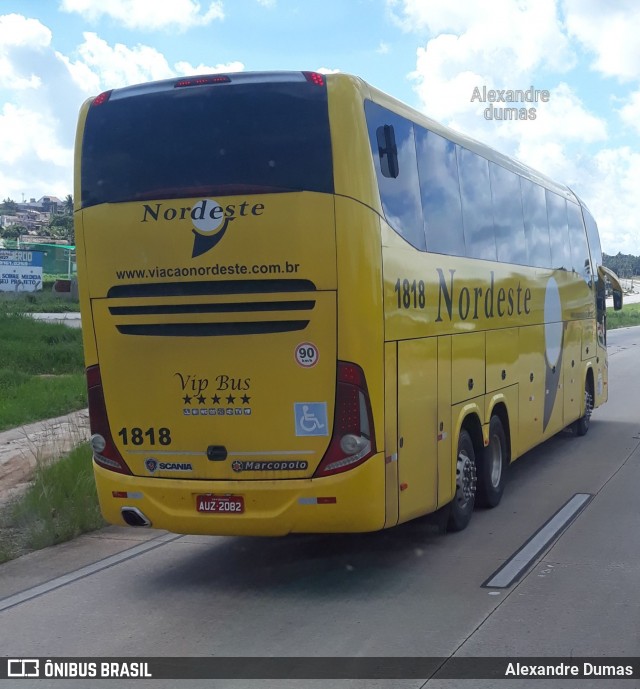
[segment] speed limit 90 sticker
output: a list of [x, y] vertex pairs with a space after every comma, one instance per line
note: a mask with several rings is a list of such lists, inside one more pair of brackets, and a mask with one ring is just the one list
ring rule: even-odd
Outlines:
[[318, 348], [312, 343], [308, 342], [304, 342], [296, 346], [295, 353], [296, 362], [302, 367], [307, 368], [312, 368], [317, 364], [319, 357]]

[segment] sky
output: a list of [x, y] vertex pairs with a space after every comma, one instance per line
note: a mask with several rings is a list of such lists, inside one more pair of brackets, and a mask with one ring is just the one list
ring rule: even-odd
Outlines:
[[[0, 0], [0, 197], [20, 201], [52, 194], [62, 199], [72, 192], [74, 139], [78, 110], [85, 99], [111, 88], [187, 74], [290, 69], [351, 73], [437, 120], [475, 138], [571, 187], [586, 203], [598, 221], [604, 252], [640, 255], [640, 3], [635, 0], [426, 0], [107, 0]], [[549, 91], [526, 103], [488, 102], [489, 92], [525, 90]], [[527, 107], [525, 120], [504, 121], [504, 107]]]

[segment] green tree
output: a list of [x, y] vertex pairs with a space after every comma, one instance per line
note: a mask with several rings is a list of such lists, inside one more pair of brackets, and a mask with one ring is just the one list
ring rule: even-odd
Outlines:
[[27, 228], [22, 225], [18, 224], [13, 225], [0, 229], [0, 235], [5, 239], [9, 239], [14, 240], [18, 238], [21, 234], [25, 234], [27, 232]]
[[75, 244], [74, 231], [73, 216], [64, 214], [66, 215], [54, 215], [51, 219], [48, 226], [48, 234], [53, 237], [66, 240], [69, 244]]
[[68, 194], [65, 199], [63, 203], [63, 212], [68, 215], [73, 215], [74, 204], [72, 195]]
[[4, 201], [0, 205], [0, 214], [6, 214], [10, 215], [16, 213], [18, 209], [17, 203], [8, 197], [3, 200]]
[[627, 255], [619, 252], [616, 256], [603, 254], [603, 262], [605, 266], [613, 270], [619, 277], [628, 278], [635, 276], [640, 275], [640, 257], [631, 254]]

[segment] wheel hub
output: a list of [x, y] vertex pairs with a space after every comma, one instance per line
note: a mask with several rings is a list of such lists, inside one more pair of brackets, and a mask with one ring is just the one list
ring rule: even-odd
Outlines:
[[475, 464], [466, 454], [461, 452], [458, 456], [457, 464], [456, 489], [457, 500], [462, 504], [464, 504], [471, 500], [475, 494], [477, 478], [476, 468]]
[[593, 410], [593, 397], [590, 390], [587, 388], [585, 391], [585, 417], [589, 420]]

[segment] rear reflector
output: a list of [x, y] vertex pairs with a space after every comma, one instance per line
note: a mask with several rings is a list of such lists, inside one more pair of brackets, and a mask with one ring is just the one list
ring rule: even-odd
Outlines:
[[119, 499], [141, 499], [143, 496], [141, 492], [114, 491], [112, 491], [112, 497]]
[[310, 498], [306, 497], [304, 498], [299, 498], [297, 503], [304, 505], [332, 504], [337, 504], [337, 497], [324, 497]]

